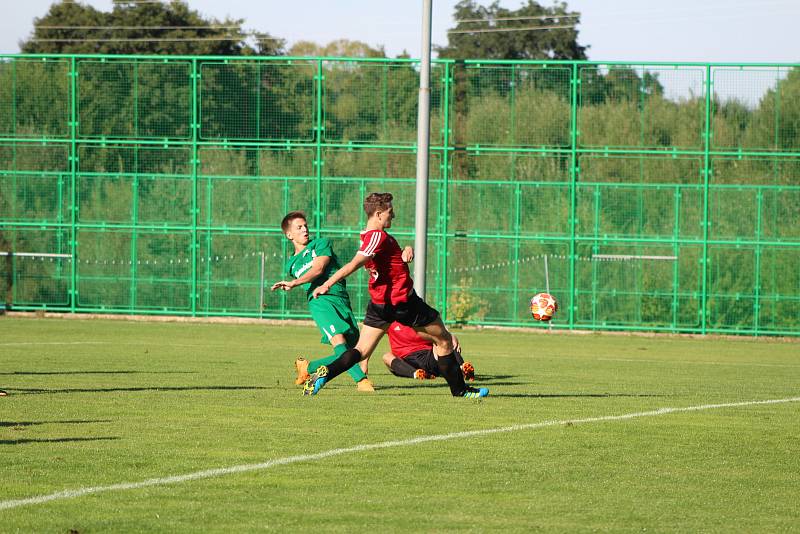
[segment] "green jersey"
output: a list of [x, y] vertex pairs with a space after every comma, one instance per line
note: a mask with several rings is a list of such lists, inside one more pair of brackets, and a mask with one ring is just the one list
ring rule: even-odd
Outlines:
[[[307, 291], [307, 298], [311, 300], [314, 289], [323, 284], [334, 273], [342, 266], [333, 250], [330, 240], [326, 238], [317, 238], [310, 241], [304, 249], [289, 258], [286, 263], [286, 272], [296, 279], [303, 275], [311, 268], [314, 258], [321, 256], [328, 256], [330, 260], [326, 268], [322, 273], [309, 283], [303, 284], [303, 288]], [[342, 279], [331, 287], [327, 295], [349, 298], [346, 289], [345, 279]]]

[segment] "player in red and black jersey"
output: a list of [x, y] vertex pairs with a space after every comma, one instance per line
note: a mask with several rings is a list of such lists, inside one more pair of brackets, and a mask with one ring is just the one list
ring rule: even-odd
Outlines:
[[[382, 359], [384, 363], [395, 376], [418, 379], [420, 380], [436, 378], [439, 374], [438, 364], [433, 353], [433, 340], [428, 336], [402, 324], [396, 322], [391, 324], [387, 332], [391, 351], [384, 354]], [[458, 339], [453, 334], [454, 355], [462, 371], [465, 380], [474, 380], [475, 374], [474, 366], [470, 363], [463, 360]]]
[[355, 272], [363, 266], [370, 271], [369, 290], [371, 300], [367, 309], [357, 345], [326, 366], [322, 366], [309, 378], [304, 387], [304, 394], [315, 394], [328, 382], [360, 361], [369, 357], [390, 325], [396, 321], [432, 338], [434, 355], [440, 372], [447, 382], [453, 396], [472, 398], [488, 396], [488, 388], [477, 389], [466, 386], [460, 367], [455, 357], [452, 336], [443, 323], [438, 311], [431, 307], [415, 293], [407, 263], [413, 260], [413, 251], [410, 246], [402, 250], [396, 240], [386, 232], [395, 216], [392, 204], [393, 196], [389, 193], [372, 193], [364, 200], [364, 209], [368, 218], [366, 229], [361, 235], [361, 246], [352, 260], [330, 276], [327, 280], [313, 291], [314, 298], [326, 293], [337, 282]]

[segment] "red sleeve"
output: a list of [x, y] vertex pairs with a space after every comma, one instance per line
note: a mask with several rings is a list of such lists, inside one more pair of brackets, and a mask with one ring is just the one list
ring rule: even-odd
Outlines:
[[381, 248], [381, 247], [386, 240], [386, 233], [379, 230], [373, 230], [364, 233], [361, 241], [361, 245], [357, 253], [369, 257], [373, 257]]

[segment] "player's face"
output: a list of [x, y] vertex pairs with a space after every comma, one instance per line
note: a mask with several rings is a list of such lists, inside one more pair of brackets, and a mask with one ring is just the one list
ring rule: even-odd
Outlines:
[[297, 218], [291, 221], [289, 228], [286, 234], [287, 238], [297, 244], [302, 246], [308, 244], [309, 240], [309, 233], [306, 219]]
[[383, 224], [383, 228], [391, 228], [392, 221], [395, 217], [395, 213], [394, 213], [392, 204], [390, 203], [387, 209], [379, 213], [378, 217]]

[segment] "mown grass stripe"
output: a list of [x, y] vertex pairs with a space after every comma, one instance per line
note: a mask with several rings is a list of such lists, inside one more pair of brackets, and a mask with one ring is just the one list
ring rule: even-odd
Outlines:
[[86, 495], [114, 491], [132, 490], [147, 487], [174, 484], [239, 473], [262, 470], [283, 465], [324, 459], [344, 454], [411, 445], [423, 443], [473, 437], [569, 424], [583, 424], [625, 420], [678, 413], [717, 409], [800, 402], [800, 396], [791, 398], [712, 404], [673, 408], [662, 408], [649, 411], [566, 420], [555, 420], [496, 428], [417, 437], [405, 440], [398, 440], [334, 449], [314, 454], [290, 456], [256, 464], [249, 464], [205, 470], [182, 475], [148, 479], [143, 481], [81, 488], [21, 499], [0, 501], [0, 510], [9, 509], [80, 497]]

